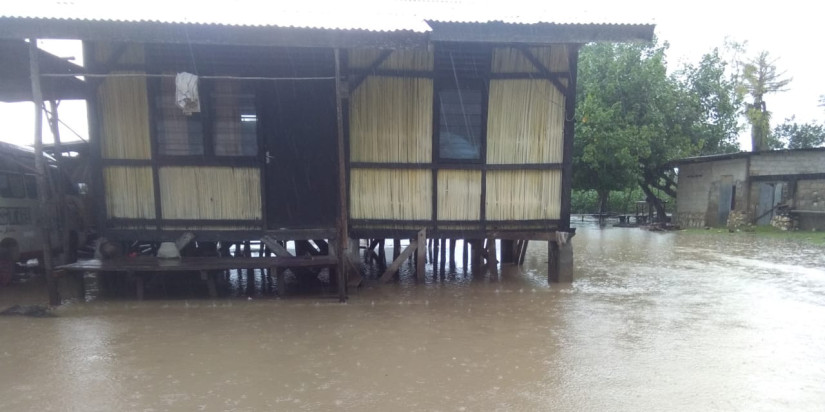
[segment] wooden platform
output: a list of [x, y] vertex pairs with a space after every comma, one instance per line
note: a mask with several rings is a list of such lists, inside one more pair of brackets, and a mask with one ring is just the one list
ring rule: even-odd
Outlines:
[[60, 266], [55, 269], [71, 272], [122, 272], [135, 278], [137, 285], [137, 296], [138, 300], [143, 300], [143, 274], [152, 273], [200, 272], [202, 278], [208, 284], [210, 296], [216, 297], [217, 293], [215, 284], [214, 271], [234, 269], [272, 269], [278, 273], [278, 289], [282, 290], [283, 281], [282, 272], [278, 268], [303, 267], [331, 267], [337, 264], [336, 256], [327, 255], [326, 256], [296, 257], [186, 257], [175, 259], [164, 259], [153, 257], [120, 258], [108, 260], [88, 260]]

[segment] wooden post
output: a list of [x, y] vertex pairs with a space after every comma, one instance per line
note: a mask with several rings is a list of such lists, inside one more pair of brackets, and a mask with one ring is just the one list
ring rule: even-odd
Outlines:
[[453, 238], [454, 239], [449, 239], [449, 260], [450, 266], [451, 268], [455, 268], [456, 264], [456, 256], [457, 240]]
[[337, 220], [336, 256], [338, 260], [336, 273], [338, 277], [338, 293], [340, 302], [345, 302], [347, 298], [347, 269], [345, 252], [347, 248], [348, 237], [347, 182], [347, 175], [345, 154], [344, 123], [342, 101], [342, 88], [340, 60], [340, 49], [334, 48], [335, 70], [335, 82], [336, 104], [337, 127], [338, 181], [339, 192], [338, 201], [338, 208], [339, 214]]
[[468, 264], [468, 243], [467, 239], [463, 239], [462, 242], [462, 267], [463, 267], [465, 272], [466, 272]]
[[[421, 247], [417, 248], [416, 263], [416, 279], [420, 282], [424, 280], [425, 272], [425, 264], [426, 248]], [[426, 230], [427, 229], [423, 229], [417, 233], [417, 245], [425, 245], [427, 241]]]
[[443, 276], [445, 273], [446, 260], [447, 260], [448, 239], [442, 237], [440, 240], [441, 249], [440, 256], [440, 274]]
[[57, 182], [54, 182], [58, 217], [58, 231], [63, 252], [58, 264], [70, 263], [77, 259], [74, 255], [76, 251], [71, 250], [66, 206], [65, 195], [65, 187], [62, 180], [63, 173], [64, 173], [62, 161], [62, 150], [61, 139], [59, 129], [59, 123], [58, 106], [56, 101], [49, 100], [51, 114], [48, 118], [50, 127], [54, 141], [56, 167], [57, 173], [60, 177]]
[[529, 244], [529, 240], [525, 239], [524, 241], [523, 239], [518, 258], [518, 265], [523, 265], [525, 261], [527, 249]]
[[396, 238], [394, 239], [393, 240], [393, 260], [397, 259], [401, 252], [400, 238]]
[[417, 241], [409, 243], [411, 244], [395, 259], [383, 274], [380, 278], [381, 283], [386, 283], [390, 281], [398, 271], [405, 260], [411, 256], [415, 251], [419, 249]]
[[381, 267], [385, 267], [387, 266], [386, 259], [386, 251], [385, 238], [384, 240], [383, 238], [378, 240], [378, 245], [377, 245], [379, 249], [378, 251], [379, 265]]
[[501, 242], [501, 263], [515, 263], [514, 240], [502, 239]]
[[497, 258], [497, 253], [496, 240], [493, 238], [489, 238], [487, 241], [487, 265], [492, 269], [496, 267], [498, 263]]
[[471, 255], [472, 259], [471, 264], [473, 268], [477, 268], [481, 262], [481, 252], [483, 241], [479, 239], [474, 239], [470, 241], [471, 251]]
[[32, 97], [35, 107], [34, 132], [35, 167], [37, 171], [36, 180], [39, 188], [40, 218], [41, 233], [43, 245], [43, 258], [44, 272], [47, 282], [47, 287], [50, 305], [59, 305], [60, 301], [57, 289], [57, 284], [53, 272], [51, 236], [51, 223], [46, 180], [47, 169], [43, 155], [42, 130], [42, 118], [43, 98], [40, 80], [39, 55], [36, 38], [29, 38], [30, 73], [31, 77]]
[[559, 248], [558, 244], [554, 241], [548, 241], [548, 283], [557, 283], [560, 281], [559, 274], [560, 276], [559, 265]]

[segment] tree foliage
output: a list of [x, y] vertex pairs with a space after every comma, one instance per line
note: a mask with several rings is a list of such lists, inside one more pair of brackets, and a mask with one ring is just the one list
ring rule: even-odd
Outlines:
[[825, 126], [814, 123], [806, 123], [802, 124], [796, 123], [794, 118], [792, 117], [774, 129], [770, 140], [772, 144], [772, 149], [780, 149], [784, 148], [791, 149], [798, 149], [819, 147], [825, 144]]
[[751, 100], [746, 109], [746, 117], [751, 126], [752, 151], [766, 150], [770, 148], [769, 138], [770, 124], [770, 113], [767, 109], [767, 105], [764, 99], [766, 94], [784, 91], [792, 79], [785, 76], [785, 72], [779, 72], [776, 65], [777, 59], [772, 59], [767, 51], [762, 51], [754, 58], [745, 62], [741, 62], [743, 68], [742, 73], [742, 81]]
[[734, 80], [725, 74], [726, 64], [715, 49], [695, 65], [686, 65], [672, 75], [667, 75], [666, 58], [667, 44], [654, 44], [594, 44], [585, 46], [580, 54], [576, 137], [574, 147], [574, 186], [579, 189], [593, 189], [599, 193], [600, 203], [604, 205], [611, 190], [621, 190], [637, 184], [662, 213], [664, 208], [656, 195], [660, 191], [675, 197], [675, 181], [672, 168], [668, 164], [671, 160], [694, 155], [735, 151], [739, 109], [742, 101]]

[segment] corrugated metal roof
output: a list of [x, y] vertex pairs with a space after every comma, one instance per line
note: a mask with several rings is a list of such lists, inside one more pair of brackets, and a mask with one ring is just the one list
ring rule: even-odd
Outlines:
[[0, 17], [67, 20], [125, 22], [149, 22], [212, 25], [327, 29], [332, 30], [359, 30], [383, 32], [397, 31], [428, 32], [430, 28], [426, 21], [482, 23], [495, 21], [518, 24], [551, 23], [576, 24], [614, 24], [616, 17], [583, 8], [571, 8], [565, 4], [557, 9], [514, 1], [460, 0], [352, 0], [347, 1], [301, 0], [290, 2], [265, 2], [246, 0], [216, 3], [203, 8], [203, 3], [189, 0], [152, 3], [144, 1], [56, 0], [32, 0], [28, 1], [4, 2]]
[[698, 156], [679, 159], [671, 161], [667, 163], [668, 166], [677, 167], [682, 164], [692, 164], [716, 161], [740, 159], [755, 156], [770, 154], [812, 152], [825, 152], [825, 147], [817, 147], [813, 148], [791, 149], [784, 149], [757, 151], [755, 152], [744, 151], [732, 153]]

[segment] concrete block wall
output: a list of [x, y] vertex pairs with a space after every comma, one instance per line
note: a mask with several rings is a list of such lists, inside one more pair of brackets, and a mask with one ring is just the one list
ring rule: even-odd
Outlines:
[[[795, 209], [800, 210], [825, 212], [825, 180], [798, 180], [795, 200]], [[810, 214], [800, 213], [798, 216], [798, 228], [801, 230], [825, 230], [825, 214]]]
[[707, 162], [681, 165], [679, 172], [679, 179], [677, 191], [677, 210], [674, 217], [675, 223], [683, 227], [704, 227], [710, 225], [725, 225], [727, 222], [717, 222], [720, 185], [723, 176], [731, 176], [736, 189], [735, 198], [735, 210], [744, 211], [746, 206], [746, 192], [745, 188], [746, 168], [747, 163], [746, 159], [734, 159], [725, 161]]
[[825, 173], [825, 151], [779, 151], [775, 152], [768, 152], [751, 155], [750, 176], [778, 175], [820, 173]]

